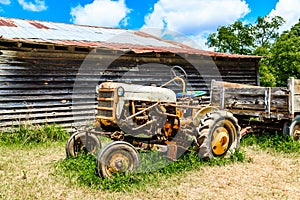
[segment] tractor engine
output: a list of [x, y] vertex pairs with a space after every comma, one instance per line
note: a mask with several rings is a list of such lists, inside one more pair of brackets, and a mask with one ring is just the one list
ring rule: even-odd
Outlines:
[[170, 89], [152, 86], [144, 86], [132, 84], [109, 82], [103, 82], [98, 89], [98, 96], [97, 101], [98, 101], [96, 121], [98, 126], [102, 128], [102, 130], [110, 132], [118, 132], [138, 138], [156, 138], [161, 141], [166, 141], [170, 137], [174, 136], [179, 128], [179, 118], [176, 114], [176, 107], [173, 105], [176, 104], [176, 94]]

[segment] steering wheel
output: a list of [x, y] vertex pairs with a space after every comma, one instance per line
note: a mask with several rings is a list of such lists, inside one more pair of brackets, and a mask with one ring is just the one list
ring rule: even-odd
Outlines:
[[[173, 66], [170, 70], [170, 75], [171, 79], [174, 79], [176, 77], [178, 77], [183, 78], [186, 83], [187, 77], [188, 77], [186, 72], [182, 67], [178, 66]], [[177, 86], [181, 85], [181, 81], [177, 81], [175, 80], [174, 82]]]

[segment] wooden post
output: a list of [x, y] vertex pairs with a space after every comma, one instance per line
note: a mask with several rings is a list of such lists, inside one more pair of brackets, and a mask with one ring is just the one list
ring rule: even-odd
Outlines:
[[268, 86], [265, 90], [265, 105], [266, 107], [265, 111], [269, 117], [271, 110], [271, 88], [269, 87]]
[[294, 114], [294, 86], [295, 88], [294, 83], [295, 82], [293, 77], [290, 77], [288, 80], [289, 97], [289, 113], [292, 117]]
[[220, 107], [222, 110], [225, 109], [225, 89], [223, 86], [220, 91]]

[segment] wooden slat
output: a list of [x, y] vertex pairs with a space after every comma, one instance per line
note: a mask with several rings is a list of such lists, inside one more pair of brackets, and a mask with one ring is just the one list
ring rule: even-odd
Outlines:
[[212, 84], [211, 102], [213, 106], [217, 106], [222, 108], [229, 109], [230, 111], [234, 110], [235, 114], [246, 114], [251, 116], [255, 116], [258, 114], [264, 117], [277, 117], [288, 116], [287, 113], [289, 113], [289, 92], [287, 88], [276, 88], [260, 87], [256, 86], [233, 83], [213, 81]]

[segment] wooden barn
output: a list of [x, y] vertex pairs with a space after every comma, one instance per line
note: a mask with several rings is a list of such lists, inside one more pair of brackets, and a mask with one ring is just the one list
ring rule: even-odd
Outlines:
[[219, 53], [200, 50], [181, 44], [156, 37], [140, 31], [108, 28], [28, 20], [5, 18], [0, 18], [0, 127], [6, 127], [23, 123], [57, 123], [69, 128], [82, 125], [93, 120], [95, 113], [95, 89], [98, 84], [104, 81], [111, 80], [128, 82], [140, 84], [161, 84], [169, 80], [171, 75], [170, 70], [174, 66], [183, 68], [187, 72], [188, 90], [204, 90], [209, 92], [210, 84], [212, 79], [255, 85], [259, 85], [258, 70], [258, 63], [261, 57]]

